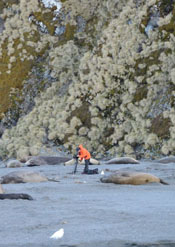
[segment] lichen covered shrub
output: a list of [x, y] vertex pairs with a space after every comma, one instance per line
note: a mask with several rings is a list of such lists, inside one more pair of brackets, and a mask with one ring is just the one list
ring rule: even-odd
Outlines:
[[[23, 81], [28, 77], [29, 73], [34, 65], [36, 65], [36, 59], [44, 54], [49, 45], [54, 43], [56, 38], [48, 34], [50, 33], [43, 33], [39, 30], [38, 23], [45, 14], [42, 4], [38, 0], [30, 1], [21, 0], [19, 1], [4, 1], [1, 11], [0, 18], [3, 20], [4, 24], [3, 32], [1, 33], [0, 46], [0, 96], [1, 100], [0, 109], [0, 119], [2, 119], [3, 114], [8, 110], [11, 105], [10, 94], [12, 88], [22, 89], [23, 85]], [[49, 10], [50, 16], [50, 21], [52, 20], [53, 16], [52, 12], [53, 11]]]
[[[126, 6], [123, 1], [107, 1], [89, 1], [91, 6], [87, 13], [82, 12], [85, 1], [63, 1], [63, 8], [70, 14], [64, 22], [77, 26], [77, 16], [82, 16], [86, 24], [81, 35], [77, 32], [69, 36], [71, 40], [62, 41], [60, 46], [55, 44], [49, 49], [48, 64], [55, 81], [46, 91], [41, 93], [35, 100], [35, 108], [27, 115], [19, 120], [17, 125], [10, 130], [5, 131], [0, 144], [3, 148], [1, 155], [15, 156], [22, 158], [30, 154], [35, 155], [39, 152], [41, 147], [51, 142], [64, 145], [68, 150], [74, 150], [78, 143], [82, 143], [95, 155], [102, 154], [139, 156], [144, 157], [155, 157], [161, 155], [175, 154], [175, 121], [174, 117], [175, 73], [174, 29], [169, 28], [174, 17], [174, 5], [168, 13], [163, 12], [156, 0], [148, 1], [128, 1]], [[147, 32], [145, 31], [154, 10], [158, 11], [160, 17], [154, 28]], [[82, 2], [81, 8], [77, 8], [74, 4]], [[92, 24], [90, 29], [88, 22]]]

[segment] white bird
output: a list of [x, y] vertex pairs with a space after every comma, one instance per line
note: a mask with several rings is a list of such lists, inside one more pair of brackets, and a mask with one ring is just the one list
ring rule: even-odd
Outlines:
[[102, 169], [101, 174], [102, 175], [104, 175], [104, 171]]
[[64, 229], [62, 227], [61, 229], [57, 231], [51, 236], [49, 237], [55, 239], [59, 239], [63, 237], [64, 233]]

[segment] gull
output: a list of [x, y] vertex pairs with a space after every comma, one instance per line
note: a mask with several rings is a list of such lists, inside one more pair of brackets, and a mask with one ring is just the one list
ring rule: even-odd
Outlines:
[[100, 174], [103, 175], [104, 175], [104, 171], [102, 170]]
[[62, 227], [61, 229], [57, 231], [51, 236], [49, 237], [55, 239], [59, 239], [63, 237], [64, 233], [64, 229]]

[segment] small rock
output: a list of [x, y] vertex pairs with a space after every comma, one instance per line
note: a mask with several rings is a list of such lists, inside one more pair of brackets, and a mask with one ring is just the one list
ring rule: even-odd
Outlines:
[[0, 185], [0, 194], [3, 194], [4, 192], [4, 190], [1, 184]]

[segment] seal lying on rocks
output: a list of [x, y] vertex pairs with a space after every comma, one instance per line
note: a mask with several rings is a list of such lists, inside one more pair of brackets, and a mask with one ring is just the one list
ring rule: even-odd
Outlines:
[[109, 160], [104, 163], [106, 164], [139, 164], [139, 161], [134, 159], [135, 158], [127, 157], [122, 157], [118, 158], [114, 158]]
[[53, 181], [58, 182], [58, 181], [53, 179], [49, 179], [45, 176], [39, 173], [30, 171], [18, 171], [14, 172], [10, 172], [10, 173], [6, 175], [1, 177], [0, 179], [0, 183], [3, 184], [7, 184], [11, 183], [13, 184], [18, 183], [22, 183], [33, 182], [31, 183], [40, 182]]
[[30, 195], [22, 193], [8, 193], [6, 194], [0, 194], [0, 200], [9, 199], [20, 199], [33, 200], [33, 199]]
[[7, 199], [22, 199], [33, 200], [33, 199], [30, 195], [22, 193], [4, 193], [4, 190], [1, 184], [0, 185], [0, 200]]
[[159, 163], [166, 164], [171, 163], [175, 163], [175, 156], [169, 156], [171, 157], [166, 157], [162, 158], [157, 161]]
[[56, 165], [61, 164], [71, 159], [67, 157], [51, 156], [33, 156], [31, 157], [30, 157], [28, 161], [24, 164], [28, 166], [33, 166], [48, 165]]
[[145, 173], [139, 172], [117, 172], [115, 173], [110, 175], [106, 177], [102, 177], [100, 180], [101, 182], [106, 183], [124, 184], [138, 185], [150, 183], [161, 183], [167, 185], [169, 185], [161, 179], [153, 175]]

